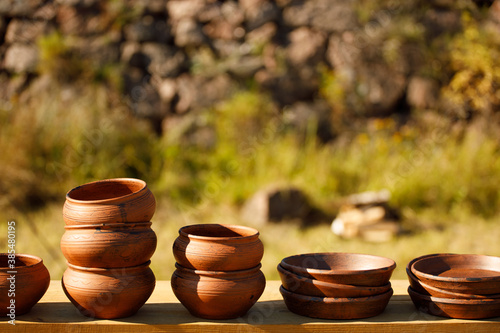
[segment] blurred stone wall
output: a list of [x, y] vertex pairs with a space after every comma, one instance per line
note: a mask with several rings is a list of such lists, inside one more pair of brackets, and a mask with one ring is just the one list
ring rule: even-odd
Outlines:
[[[40, 47], [37, 40], [58, 30], [64, 37], [72, 56], [88, 60], [85, 65], [100, 68], [110, 64], [120, 64], [124, 85], [122, 93], [138, 116], [154, 120], [160, 133], [162, 120], [171, 115], [182, 114], [210, 106], [240, 88], [255, 85], [269, 94], [279, 107], [288, 106], [297, 121], [311, 116], [328, 117], [329, 107], [320, 94], [321, 74], [331, 69], [343, 77], [344, 88], [350, 95], [345, 99], [355, 112], [370, 116], [387, 116], [403, 104], [419, 107], [433, 107], [437, 98], [438, 82], [419, 76], [417, 70], [424, 60], [416, 43], [387, 44], [386, 33], [396, 25], [399, 11], [408, 9], [396, 2], [390, 7], [371, 13], [369, 22], [360, 23], [356, 1], [342, 0], [227, 0], [137, 0], [115, 1], [79, 0], [1, 0], [0, 5], [0, 99], [8, 104], [34, 83], [40, 75]], [[447, 1], [431, 1], [424, 13], [416, 19], [425, 29], [425, 42], [444, 32], [460, 29], [460, 11], [446, 5]], [[396, 55], [389, 63], [386, 54], [392, 50]], [[324, 133], [326, 141], [331, 133]]]

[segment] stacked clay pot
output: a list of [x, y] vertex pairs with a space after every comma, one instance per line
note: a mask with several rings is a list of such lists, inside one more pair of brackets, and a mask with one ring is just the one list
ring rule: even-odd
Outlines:
[[389, 280], [396, 265], [392, 259], [370, 255], [349, 253], [313, 253], [291, 256], [283, 259], [278, 266], [278, 270], [282, 283], [280, 290], [286, 305], [290, 311], [300, 315], [316, 318], [327, 319], [356, 319], [376, 316], [384, 311], [393, 293]]
[[176, 269], [171, 278], [171, 283], [174, 294], [190, 313], [197, 317], [208, 319], [230, 319], [242, 316], [254, 305], [263, 293], [265, 286], [265, 278], [261, 270], [260, 262], [263, 256], [263, 245], [259, 238], [259, 232], [252, 228], [235, 225], [211, 224], [200, 224], [182, 227], [179, 231], [179, 235], [173, 246], [173, 251], [176, 262]]
[[155, 198], [143, 180], [128, 178], [119, 178], [98, 181], [78, 186], [67, 193], [63, 211], [66, 230], [61, 240], [61, 249], [67, 261], [68, 267], [62, 278], [63, 289], [70, 300], [85, 316], [108, 319], [119, 318], [131, 316], [139, 310], [151, 295], [155, 287], [155, 277], [149, 266], [151, 258], [156, 248], [157, 240], [155, 232], [151, 228], [151, 220], [156, 208]]

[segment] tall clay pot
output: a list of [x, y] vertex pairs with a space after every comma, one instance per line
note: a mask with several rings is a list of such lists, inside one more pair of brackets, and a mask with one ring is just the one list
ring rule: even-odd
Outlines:
[[218, 224], [198, 224], [182, 227], [179, 231], [179, 235], [173, 245], [173, 253], [177, 263], [186, 268], [211, 271], [228, 271], [243, 270], [253, 268], [259, 264], [263, 256], [264, 249], [257, 230], [246, 226]]
[[245, 314], [257, 301], [263, 293], [265, 286], [265, 278], [260, 269], [261, 265], [245, 270], [227, 272], [217, 271], [208, 271], [192, 270], [176, 264], [176, 271], [172, 274], [171, 283], [174, 294], [190, 313], [197, 317], [209, 319], [230, 319], [239, 317]]
[[141, 265], [132, 267], [107, 269], [101, 268], [91, 268], [81, 267], [69, 264], [67, 269], [63, 275], [62, 282], [63, 289], [66, 295], [82, 314], [91, 317], [107, 319], [111, 319], [127, 317], [136, 313], [144, 304], [152, 293], [155, 287], [155, 277], [152, 271], [149, 267], [149, 261]]
[[136, 266], [146, 262], [150, 259], [156, 249], [157, 239], [155, 232], [151, 228], [151, 222], [143, 223], [116, 223], [97, 225], [73, 225], [65, 227], [66, 231], [62, 237], [61, 242], [61, 248], [64, 255], [69, 263], [78, 266], [100, 268], [106, 268], [129, 267]]
[[150, 221], [155, 211], [156, 203], [154, 196], [143, 180], [128, 178], [119, 178], [98, 181], [85, 184], [77, 187], [69, 191], [66, 196], [66, 201], [63, 208], [63, 217], [66, 224], [71, 225], [106, 224], [111, 223], [129, 223], [146, 222]]
[[0, 315], [4, 316], [10, 313], [9, 307], [13, 298], [15, 306], [14, 312], [16, 316], [24, 314], [30, 311], [33, 306], [42, 298], [49, 286], [50, 282], [50, 275], [41, 258], [32, 255], [24, 254], [15, 254], [15, 262], [14, 267], [10, 267], [12, 256], [9, 259], [9, 254], [5, 253], [0, 253]]

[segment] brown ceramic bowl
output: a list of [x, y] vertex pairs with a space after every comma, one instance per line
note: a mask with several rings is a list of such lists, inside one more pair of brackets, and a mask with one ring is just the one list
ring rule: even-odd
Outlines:
[[210, 271], [232, 271], [249, 269], [258, 266], [263, 256], [264, 249], [257, 230], [249, 227], [237, 225], [213, 224], [197, 224], [195, 225], [190, 225], [180, 228], [178, 236], [173, 245], [173, 252], [176, 262], [186, 268]]
[[283, 268], [296, 274], [308, 278], [331, 283], [359, 286], [370, 286], [375, 287], [387, 285], [389, 281], [396, 264], [392, 259], [372, 255], [349, 253], [313, 253], [291, 256], [283, 259], [280, 264]]
[[[34, 305], [42, 298], [49, 286], [50, 282], [50, 275], [41, 258], [32, 255], [24, 254], [14, 254], [0, 253], [0, 314], [8, 318], [12, 310], [7, 307], [11, 307], [11, 299], [15, 301], [15, 308], [13, 311], [14, 317], [24, 314], [29, 312]], [[10, 267], [11, 263], [15, 266]]]
[[114, 179], [109, 179], [88, 183], [74, 188], [67, 193], [65, 203], [63, 209], [63, 219], [67, 225], [76, 225], [118, 223], [126, 223], [149, 222], [154, 214], [156, 206], [155, 198], [143, 180], [128, 178], [118, 178]]
[[296, 274], [285, 269], [279, 264], [277, 268], [283, 285], [283, 287], [287, 290], [297, 294], [320, 297], [335, 297], [339, 298], [356, 297], [363, 297], [372, 296], [384, 293], [391, 289], [391, 284], [389, 283], [380, 287], [368, 287], [347, 285], [331, 283], [310, 279]]
[[415, 261], [410, 268], [412, 273], [422, 282], [432, 287], [464, 294], [485, 295], [496, 294], [500, 294], [500, 257], [466, 254], [440, 254], [438, 255], [425, 257]]
[[479, 319], [497, 317], [500, 315], [500, 299], [492, 299], [488, 298], [476, 299], [458, 299], [440, 298], [421, 294], [409, 287], [408, 292], [416, 308], [421, 311], [436, 316], [460, 319]]
[[148, 261], [154, 253], [157, 243], [157, 238], [155, 233], [151, 228], [151, 222], [143, 223], [116, 223], [97, 225], [74, 225], [65, 227], [66, 231], [62, 237], [61, 242], [61, 249], [63, 254], [69, 263], [74, 265], [86, 267], [103, 268], [130, 267], [139, 265]]
[[281, 285], [280, 290], [287, 307], [291, 312], [304, 316], [323, 319], [355, 319], [372, 317], [378, 315], [384, 311], [393, 293], [392, 289], [382, 294], [374, 296], [353, 298], [341, 298], [319, 297], [307, 296], [294, 293], [287, 290]]
[[411, 271], [411, 267], [414, 262], [420, 258], [416, 258], [411, 261], [406, 268], [406, 271], [410, 285], [413, 290], [421, 294], [441, 298], [464, 299], [492, 298], [500, 298], [500, 294], [484, 295], [480, 295], [466, 294], [454, 292], [437, 288], [430, 286], [419, 280], [416, 277]]
[[260, 269], [261, 265], [245, 270], [227, 272], [219, 271], [210, 271], [192, 270], [176, 264], [176, 269], [172, 276], [171, 281], [172, 288], [175, 295], [191, 314], [197, 317], [209, 319], [230, 319], [239, 317], [243, 315], [255, 304], [262, 294], [264, 290], [266, 281], [264, 276]]
[[83, 315], [94, 318], [111, 319], [127, 317], [133, 315], [141, 308], [151, 295], [155, 287], [155, 277], [149, 266], [151, 261], [134, 267], [105, 269], [106, 268], [91, 268], [75, 266], [68, 263], [68, 269], [63, 273], [62, 284], [63, 290], [69, 299]]

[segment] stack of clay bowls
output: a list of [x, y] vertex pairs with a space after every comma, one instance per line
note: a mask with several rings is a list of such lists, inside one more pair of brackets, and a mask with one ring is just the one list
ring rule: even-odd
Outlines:
[[259, 232], [252, 228], [235, 225], [211, 224], [200, 224], [186, 226], [180, 229], [178, 238], [174, 242], [173, 251], [176, 262], [176, 269], [171, 278], [171, 283], [174, 294], [193, 316], [208, 319], [230, 319], [242, 316], [254, 305], [264, 291], [265, 285], [265, 278], [260, 269], [263, 252], [263, 245], [259, 238]]
[[406, 269], [410, 284], [408, 292], [417, 309], [423, 312], [438, 316], [465, 319], [477, 319], [495, 317], [500, 316], [500, 257], [468, 254], [432, 254], [416, 258], [409, 263]]
[[90, 183], [74, 188], [67, 193], [63, 211], [66, 231], [61, 240], [61, 249], [67, 261], [68, 267], [63, 276], [62, 282], [64, 291], [73, 304], [86, 316], [109, 319], [131, 316], [147, 301], [155, 287], [155, 277], [150, 267], [150, 259], [156, 248], [157, 239], [150, 222], [156, 207], [155, 198], [144, 181], [136, 179], [121, 178], [104, 180]]
[[282, 260], [278, 267], [282, 283], [280, 290], [286, 305], [290, 311], [300, 315], [316, 318], [327, 319], [354, 319], [372, 317], [382, 313], [386, 307], [393, 293], [389, 280], [396, 265], [392, 259], [370, 255], [349, 253], [314, 253], [291, 256]]

